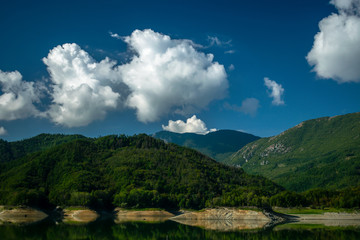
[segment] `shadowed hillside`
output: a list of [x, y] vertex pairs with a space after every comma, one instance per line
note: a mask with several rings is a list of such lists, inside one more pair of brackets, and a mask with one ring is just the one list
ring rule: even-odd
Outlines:
[[249, 134], [242, 132], [231, 130], [218, 130], [220, 131], [211, 132], [205, 135], [201, 135], [192, 133], [184, 133], [182, 134], [165, 131], [162, 131], [154, 134], [153, 137], [161, 139], [165, 141], [177, 144], [183, 146], [195, 149], [208, 156], [220, 162], [221, 162], [242, 147], [251, 142], [259, 139], [259, 137]]

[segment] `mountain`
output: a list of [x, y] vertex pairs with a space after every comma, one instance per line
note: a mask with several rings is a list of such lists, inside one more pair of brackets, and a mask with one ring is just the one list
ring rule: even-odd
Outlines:
[[167, 143], [143, 134], [130, 137], [122, 135], [113, 135], [100, 138], [82, 138], [76, 139], [52, 146], [55, 139], [60, 136], [42, 135], [37, 137], [39, 144], [35, 144], [34, 139], [25, 140], [18, 143], [20, 148], [27, 149], [22, 144], [32, 143], [36, 146], [48, 146], [44, 149], [38, 147], [38, 151], [2, 163], [3, 167], [0, 174], [0, 205], [62, 206], [77, 205], [84, 205], [96, 208], [108, 208], [116, 206], [131, 208], [159, 207], [166, 208], [199, 208], [224, 205], [229, 206], [254, 205], [260, 206], [268, 203], [270, 197], [283, 191], [283, 188], [262, 177], [248, 175], [240, 168], [225, 166], [194, 150]]
[[10, 142], [0, 139], [0, 163], [5, 162], [22, 157], [30, 153], [36, 152], [42, 150], [58, 145], [71, 141], [75, 139], [84, 139], [85, 137], [81, 135], [75, 135], [53, 134], [40, 134], [40, 135], [27, 139], [22, 140], [20, 141]]
[[183, 133], [183, 134], [166, 131], [161, 131], [154, 134], [153, 137], [182, 146], [188, 147], [197, 150], [206, 155], [220, 162], [224, 161], [228, 157], [247, 144], [261, 138], [247, 133], [231, 130], [219, 130], [214, 132], [211, 132], [205, 135], [201, 135], [193, 133]]
[[264, 176], [283, 186], [288, 189], [298, 191], [302, 191], [318, 187], [332, 189], [339, 189], [351, 186], [360, 186], [360, 113], [353, 113], [345, 115], [332, 117], [326, 117], [303, 122], [292, 128], [274, 137], [260, 139], [245, 146], [224, 162], [231, 165], [241, 165], [246, 172]]

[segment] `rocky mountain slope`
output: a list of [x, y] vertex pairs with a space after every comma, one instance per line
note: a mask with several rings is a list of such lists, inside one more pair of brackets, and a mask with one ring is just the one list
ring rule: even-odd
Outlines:
[[246, 172], [264, 176], [272, 180], [290, 190], [301, 191], [319, 187], [333, 189], [339, 189], [351, 186], [358, 186], [360, 183], [360, 113], [354, 113], [345, 115], [315, 119], [303, 122], [292, 128], [276, 136], [258, 140], [247, 145], [227, 159], [224, 162], [231, 165], [241, 166]]

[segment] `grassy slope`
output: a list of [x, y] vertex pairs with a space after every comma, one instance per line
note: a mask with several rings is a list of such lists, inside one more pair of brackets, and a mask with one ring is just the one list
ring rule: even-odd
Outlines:
[[328, 117], [306, 121], [292, 128], [277, 136], [269, 138], [264, 138], [247, 145], [229, 158], [226, 162], [231, 165], [241, 165], [245, 171], [254, 174], [262, 175], [291, 190], [300, 191], [318, 187], [330, 188], [334, 189], [360, 185], [360, 113], [355, 113], [328, 118]]

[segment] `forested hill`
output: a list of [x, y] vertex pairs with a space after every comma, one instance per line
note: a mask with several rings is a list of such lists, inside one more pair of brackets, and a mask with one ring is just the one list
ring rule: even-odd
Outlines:
[[205, 135], [201, 135], [193, 133], [183, 133], [183, 134], [166, 131], [161, 131], [154, 134], [153, 137], [164, 140], [164, 141], [174, 143], [183, 146], [195, 149], [206, 155], [211, 157], [219, 162], [221, 162], [247, 144], [254, 141], [259, 139], [259, 137], [246, 133], [233, 130], [217, 130], [219, 131], [211, 132]]
[[332, 117], [327, 117], [306, 121], [274, 137], [264, 138], [247, 145], [227, 160], [226, 163], [234, 165], [241, 165], [246, 172], [253, 174], [258, 174], [264, 176], [289, 189], [297, 191], [302, 191], [318, 187], [333, 189], [341, 189], [347, 187], [360, 186], [360, 113], [354, 113], [345, 115]]
[[[173, 144], [168, 144], [160, 140], [144, 135], [139, 135], [130, 137], [113, 135], [95, 139], [89, 138], [82, 138], [73, 140], [13, 159], [2, 163], [2, 169], [0, 175], [0, 205], [24, 205], [45, 206], [84, 205], [97, 208], [120, 206], [121, 207], [135, 207], [192, 208], [197, 209], [205, 207], [220, 206], [262, 205], [267, 203], [271, 196], [284, 190], [266, 178], [248, 175], [241, 169], [223, 165], [196, 151]], [[41, 135], [37, 138], [45, 137], [36, 145], [49, 146], [56, 136]]]
[[5, 162], [25, 156], [26, 154], [36, 152], [42, 150], [71, 141], [78, 139], [82, 139], [86, 137], [79, 135], [75, 135], [53, 134], [40, 134], [40, 135], [27, 139], [19, 141], [10, 142], [0, 139], [0, 163]]

